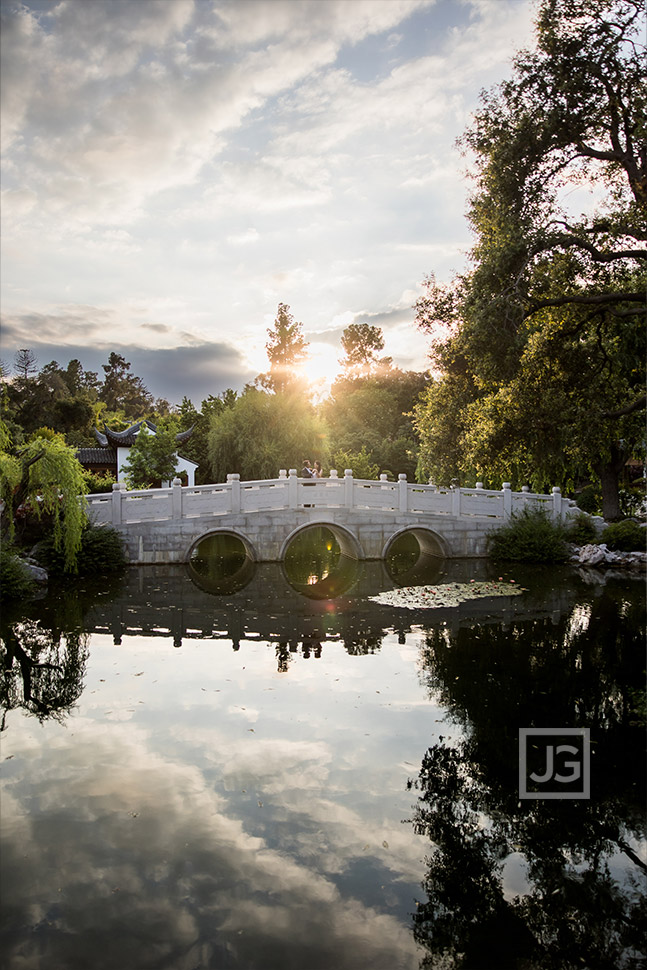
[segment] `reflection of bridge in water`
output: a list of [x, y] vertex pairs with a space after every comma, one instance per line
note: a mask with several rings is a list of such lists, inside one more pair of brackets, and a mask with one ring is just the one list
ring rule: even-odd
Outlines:
[[[117, 645], [130, 636], [171, 638], [177, 648], [186, 640], [228, 641], [236, 651], [244, 641], [264, 641], [276, 645], [278, 657], [299, 651], [305, 656], [318, 657], [327, 641], [341, 643], [348, 652], [362, 654], [378, 650], [386, 632], [396, 632], [402, 641], [411, 630], [441, 624], [451, 630], [486, 622], [508, 625], [526, 619], [555, 623], [571, 607], [574, 596], [571, 588], [556, 586], [548, 592], [544, 588], [536, 598], [531, 594], [469, 601], [452, 608], [412, 611], [378, 604], [368, 598], [394, 585], [382, 562], [356, 563], [354, 581], [345, 593], [333, 599], [307, 597], [293, 588], [279, 564], [260, 564], [246, 587], [216, 596], [192, 583], [188, 570], [181, 566], [141, 567], [129, 570], [124, 588], [112, 602], [97, 601], [86, 618], [86, 631], [110, 634]], [[439, 563], [433, 582], [437, 583], [492, 578], [485, 563]]]

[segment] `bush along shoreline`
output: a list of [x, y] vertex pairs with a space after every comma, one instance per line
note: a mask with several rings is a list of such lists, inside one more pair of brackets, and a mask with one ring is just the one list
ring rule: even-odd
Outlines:
[[538, 510], [525, 510], [521, 513], [513, 516], [507, 524], [493, 531], [489, 536], [488, 551], [491, 558], [498, 561], [534, 563], [571, 563], [579, 566], [624, 568], [632, 570], [644, 569], [647, 565], [646, 541], [647, 537], [647, 526], [635, 519], [629, 519], [608, 525], [599, 533], [596, 523], [583, 512], [566, 525], [556, 524], [545, 512]]
[[625, 568], [635, 570], [645, 569], [647, 562], [647, 553], [646, 549], [647, 527], [635, 519], [627, 519], [620, 522], [610, 524], [603, 530], [600, 543], [590, 542], [579, 545], [574, 543], [571, 554], [570, 561], [583, 566]]
[[12, 600], [42, 597], [46, 593], [50, 578], [58, 582], [65, 581], [72, 577], [100, 577], [114, 574], [124, 569], [127, 565], [121, 537], [117, 530], [110, 526], [95, 527], [87, 524], [82, 533], [81, 544], [74, 570], [67, 569], [63, 550], [57, 549], [51, 536], [36, 543], [29, 553], [14, 546], [4, 545], [0, 553], [0, 599], [5, 602]]

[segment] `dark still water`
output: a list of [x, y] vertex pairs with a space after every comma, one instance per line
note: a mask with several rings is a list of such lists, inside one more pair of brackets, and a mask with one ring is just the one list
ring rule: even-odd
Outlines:
[[[645, 964], [645, 599], [643, 578], [560, 569], [503, 569], [484, 563], [397, 562], [357, 564], [320, 545], [317, 553], [295, 550], [286, 565], [254, 565], [204, 548], [190, 567], [133, 568], [112, 588], [97, 591], [79, 581], [13, 613], [5, 609], [2, 624], [2, 967], [8, 970], [203, 970], [389, 970], [419, 968], [637, 968]], [[368, 597], [399, 585], [497, 580], [500, 575], [524, 588], [522, 595], [475, 599], [429, 611], [379, 605]], [[527, 766], [544, 796], [519, 799], [519, 728], [589, 729], [590, 735], [536, 736], [527, 751]], [[586, 766], [591, 798], [572, 797]]]

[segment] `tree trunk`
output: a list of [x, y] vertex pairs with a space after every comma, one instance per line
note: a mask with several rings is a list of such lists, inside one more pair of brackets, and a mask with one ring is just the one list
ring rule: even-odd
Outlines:
[[613, 443], [609, 459], [599, 461], [592, 466], [600, 478], [602, 495], [602, 515], [605, 520], [611, 522], [616, 521], [622, 518], [620, 509], [619, 490], [619, 476], [626, 461], [626, 451], [617, 443]]

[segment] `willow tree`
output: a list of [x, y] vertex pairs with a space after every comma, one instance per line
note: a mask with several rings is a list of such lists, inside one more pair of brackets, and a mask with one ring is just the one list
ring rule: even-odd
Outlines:
[[51, 516], [55, 548], [64, 551], [66, 571], [74, 571], [81, 544], [83, 527], [86, 523], [85, 482], [82, 467], [76, 458], [74, 450], [66, 444], [62, 437], [46, 430], [37, 434], [14, 454], [9, 453], [10, 441], [4, 429], [0, 437], [0, 491], [4, 504], [2, 516], [4, 533], [11, 541], [15, 535], [17, 518], [29, 511], [40, 519], [44, 514]]
[[228, 473], [238, 473], [243, 480], [257, 480], [277, 477], [279, 469], [300, 468], [304, 458], [321, 460], [323, 464], [328, 464], [329, 452], [325, 427], [311, 405], [299, 394], [272, 394], [250, 387], [229, 407], [212, 416], [209, 438], [209, 458], [215, 481], [224, 481]]
[[[644, 439], [644, 328], [647, 286], [647, 84], [644, 71], [644, 6], [637, 0], [543, 0], [538, 7], [535, 49], [518, 53], [511, 78], [486, 95], [462, 143], [473, 159], [475, 187], [467, 212], [475, 235], [471, 269], [442, 288], [431, 277], [417, 306], [419, 324], [431, 334], [443, 333], [434, 346], [437, 379], [418, 415], [422, 469], [433, 473], [450, 465], [460, 476], [480, 475], [497, 463], [496, 474], [518, 480], [552, 478], [554, 485], [587, 468], [601, 480], [605, 517], [618, 517], [618, 472]], [[434, 450], [447, 443], [451, 459]]]

